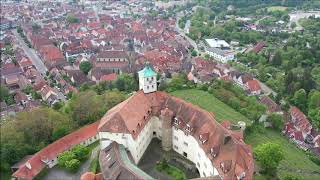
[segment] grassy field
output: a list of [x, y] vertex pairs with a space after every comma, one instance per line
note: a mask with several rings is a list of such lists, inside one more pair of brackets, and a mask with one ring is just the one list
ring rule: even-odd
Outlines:
[[198, 106], [206, 110], [214, 113], [217, 120], [217, 121], [221, 122], [224, 120], [228, 120], [234, 123], [236, 123], [239, 121], [243, 121], [247, 123], [247, 125], [251, 121], [241, 114], [219, 100], [212, 95], [206, 92], [199, 90], [192, 89], [190, 90], [185, 90], [177, 91], [170, 93], [174, 96], [181, 98]]
[[270, 6], [272, 7], [268, 7], [267, 11], [268, 9], [268, 12], [273, 11], [283, 11], [287, 10], [288, 7], [282, 6]]
[[[251, 144], [254, 148], [255, 147], [260, 144], [268, 142], [273, 142], [277, 143], [281, 145], [284, 151], [285, 155], [285, 160], [281, 161], [278, 171], [281, 178], [284, 174], [289, 173], [297, 175], [305, 179], [319, 179], [320, 175], [320, 167], [313, 163], [302, 150], [298, 149], [295, 145], [288, 141], [289, 140], [278, 132], [276, 132], [270, 129], [266, 129], [264, 132], [252, 134], [245, 140], [247, 144]], [[249, 120], [225, 104], [214, 97], [210, 94], [204, 91], [191, 89], [192, 90], [184, 90], [178, 91], [171, 93], [173, 95], [200, 106], [201, 107], [216, 114], [218, 121], [226, 119], [236, 122], [240, 120], [248, 122]], [[255, 176], [255, 179], [268, 179], [262, 176]]]

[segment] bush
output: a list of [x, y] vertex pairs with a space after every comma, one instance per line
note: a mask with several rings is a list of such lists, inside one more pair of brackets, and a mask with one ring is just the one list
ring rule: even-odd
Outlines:
[[66, 162], [65, 167], [69, 170], [73, 172], [76, 172], [77, 170], [80, 166], [80, 161], [77, 159], [73, 159], [71, 160]]
[[70, 150], [71, 151], [66, 151], [62, 153], [58, 156], [58, 162], [59, 166], [65, 168], [70, 171], [73, 172], [77, 171], [77, 170], [80, 166], [80, 162], [86, 160], [88, 157], [90, 151], [89, 148], [82, 145], [77, 145]]

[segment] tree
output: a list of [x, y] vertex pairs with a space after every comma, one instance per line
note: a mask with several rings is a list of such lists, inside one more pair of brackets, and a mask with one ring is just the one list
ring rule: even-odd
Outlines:
[[186, 74], [182, 73], [178, 74], [177, 74], [172, 77], [172, 79], [169, 84], [169, 88], [173, 91], [175, 90], [179, 90], [187, 87], [187, 84], [188, 80]]
[[92, 64], [88, 61], [84, 61], [80, 63], [80, 69], [83, 73], [87, 75], [90, 70], [91, 70], [92, 66]]
[[280, 66], [282, 64], [282, 60], [281, 53], [280, 51], [276, 51], [276, 52], [272, 60], [272, 64], [275, 66]]
[[129, 92], [136, 91], [138, 88], [138, 83], [134, 78], [133, 76], [126, 73], [122, 73], [122, 74], [118, 76], [117, 80], [115, 82], [115, 86], [118, 90], [123, 91]]
[[73, 159], [71, 160], [66, 162], [65, 167], [69, 170], [73, 172], [77, 171], [77, 170], [80, 166], [80, 161], [77, 159]]
[[99, 114], [100, 110], [103, 106], [103, 102], [101, 98], [99, 98], [95, 92], [91, 90], [87, 90], [89, 91], [84, 91], [79, 93], [73, 97], [69, 104], [69, 106], [71, 110], [71, 116], [74, 121], [79, 125], [77, 126], [82, 126], [89, 123], [93, 122], [100, 118]]
[[76, 158], [76, 155], [71, 151], [66, 151], [58, 155], [58, 165], [62, 167], [66, 167], [66, 163], [69, 161], [71, 161], [71, 160]]
[[292, 29], [293, 29], [297, 26], [295, 22], [292, 22], [290, 26], [291, 28]]
[[317, 126], [319, 129], [320, 127], [320, 107], [315, 109], [310, 109], [308, 113], [308, 117], [310, 117], [310, 120], [311, 118], [313, 124]]
[[76, 18], [74, 14], [69, 14], [66, 16], [66, 20], [69, 24], [74, 23], [78, 23], [80, 20], [77, 18]]
[[284, 121], [281, 115], [273, 113], [270, 115], [269, 114], [268, 121], [272, 123], [272, 125], [275, 129], [280, 130], [283, 128], [284, 122]]
[[0, 101], [5, 101], [5, 100], [9, 95], [9, 89], [5, 86], [4, 85], [0, 85]]
[[284, 159], [284, 153], [280, 145], [271, 142], [267, 142], [269, 143], [262, 144], [258, 146], [254, 149], [254, 153], [256, 154], [257, 159], [260, 163], [265, 172], [268, 173], [272, 174], [275, 173], [280, 161]]
[[193, 49], [191, 53], [191, 54], [193, 57], [197, 56], [197, 51]]
[[320, 91], [316, 91], [312, 93], [309, 94], [311, 94], [310, 99], [308, 104], [310, 109], [314, 109], [320, 107]]
[[89, 152], [90, 152], [89, 148], [83, 145], [75, 145], [77, 146], [73, 147], [72, 151], [75, 155], [77, 160], [78, 159], [80, 161], [82, 161], [88, 158]]
[[306, 109], [307, 99], [307, 95], [305, 90], [304, 89], [300, 89], [294, 93], [293, 101], [295, 105], [301, 109], [303, 111], [307, 110]]

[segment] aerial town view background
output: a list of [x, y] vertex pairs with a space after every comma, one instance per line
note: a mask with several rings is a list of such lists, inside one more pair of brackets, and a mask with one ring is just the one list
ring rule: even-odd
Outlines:
[[320, 179], [320, 0], [301, 1], [291, 0], [79, 0], [1, 0], [0, 33], [1, 65], [0, 107], [1, 147], [0, 179], [16, 179], [20, 180], [43, 179], [47, 180], [168, 179], [182, 180], [187, 179], [274, 179], [287, 180]]

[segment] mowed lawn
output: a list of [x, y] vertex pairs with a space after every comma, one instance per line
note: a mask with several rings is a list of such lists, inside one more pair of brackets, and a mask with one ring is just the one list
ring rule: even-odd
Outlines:
[[[251, 135], [245, 139], [245, 142], [255, 147], [260, 144], [268, 142], [273, 142], [277, 143], [282, 146], [285, 154], [285, 160], [281, 161], [278, 172], [280, 177], [287, 173], [294, 174], [300, 176], [304, 179], [320, 179], [320, 167], [311, 161], [303, 151], [299, 149], [293, 144], [285, 137], [280, 134], [280, 132], [277, 132], [270, 129], [266, 129], [263, 133], [256, 133]], [[171, 94], [178, 97], [190, 102], [203, 108], [215, 114], [218, 121], [222, 120], [227, 119], [236, 123], [237, 121], [242, 120], [240, 121], [250, 122], [247, 118], [242, 115], [210, 94], [204, 91], [192, 89], [188, 90], [183, 90], [172, 92]]]
[[288, 9], [288, 7], [282, 6], [270, 6], [272, 7], [268, 7], [267, 11], [268, 9], [268, 12], [275, 11], [284, 11]]
[[239, 121], [243, 121], [249, 124], [251, 123], [249, 119], [248, 119], [244, 116], [219, 100], [212, 95], [207, 92], [199, 90], [193, 89], [189, 89], [191, 90], [183, 90], [177, 91], [170, 93], [174, 96], [181, 98], [198, 106], [208, 111], [213, 112], [217, 120], [217, 121], [221, 122], [224, 120], [228, 120], [234, 123], [236, 123]]

